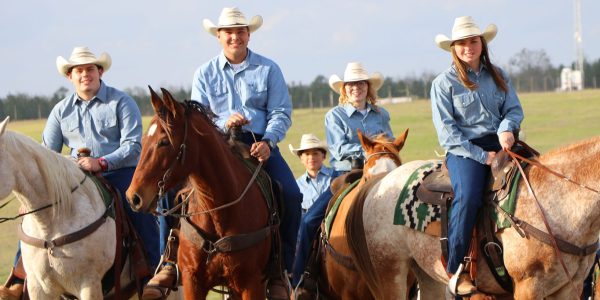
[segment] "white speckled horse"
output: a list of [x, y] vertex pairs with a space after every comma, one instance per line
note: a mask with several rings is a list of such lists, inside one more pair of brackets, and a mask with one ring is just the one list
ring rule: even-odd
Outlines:
[[[412, 172], [429, 161], [415, 161], [404, 164], [390, 173], [370, 192], [364, 203], [357, 203], [352, 209], [361, 208], [360, 213], [354, 214], [362, 217], [364, 232], [355, 229], [348, 235], [355, 235], [364, 242], [352, 244], [353, 257], [359, 260], [357, 265], [377, 299], [406, 299], [406, 275], [411, 269], [416, 274], [420, 285], [421, 299], [444, 299], [444, 292], [448, 277], [440, 261], [441, 253], [439, 238], [399, 225], [393, 225], [395, 205], [406, 181]], [[538, 158], [540, 163], [576, 182], [589, 186], [590, 190], [556, 176], [540, 167], [528, 166], [525, 171], [552, 231], [555, 237], [582, 248], [595, 248], [600, 230], [600, 195], [597, 191], [600, 185], [600, 136], [547, 153]], [[523, 238], [511, 227], [497, 233], [504, 247], [503, 261], [514, 284], [514, 299], [579, 299], [583, 282], [589, 271], [595, 255], [574, 255], [562, 252], [561, 256], [571, 277], [568, 278], [553, 247], [531, 236]], [[533, 197], [521, 179], [518, 188], [515, 216], [541, 230], [546, 232], [542, 217]], [[480, 254], [478, 266], [478, 289], [491, 294], [503, 292], [495, 281]]]
[[[101, 218], [107, 209], [94, 182], [90, 179], [84, 180], [86, 176], [75, 163], [55, 152], [48, 150], [29, 137], [6, 130], [8, 118], [0, 124], [0, 200], [13, 193], [27, 212], [49, 205], [52, 207], [25, 216], [22, 221], [22, 228], [25, 234], [31, 237], [48, 241], [76, 231]], [[103, 276], [112, 265], [115, 254], [115, 223], [113, 219], [107, 218], [94, 232], [75, 242], [47, 249], [38, 248], [22, 242], [22, 257], [27, 276], [28, 293], [31, 299], [58, 299], [64, 294], [69, 294], [81, 299], [103, 299], [101, 280]]]

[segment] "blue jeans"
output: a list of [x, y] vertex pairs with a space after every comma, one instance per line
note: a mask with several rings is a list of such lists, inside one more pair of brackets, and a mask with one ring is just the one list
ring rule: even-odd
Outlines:
[[[158, 216], [159, 223], [160, 243], [160, 253], [164, 253], [166, 246], [168, 237], [171, 229], [179, 222], [178, 218], [170, 216]], [[175, 196], [179, 189], [168, 190], [164, 196], [160, 198], [157, 207], [157, 211], [168, 210], [174, 207]]]
[[294, 264], [292, 282], [293, 286], [297, 285], [305, 269], [307, 261], [309, 257], [312, 246], [312, 242], [316, 237], [318, 229], [324, 217], [329, 202], [333, 195], [330, 189], [328, 189], [322, 193], [307, 211], [302, 218], [300, 225], [298, 247]]
[[467, 252], [470, 244], [473, 228], [477, 219], [478, 211], [482, 204], [482, 199], [486, 182], [489, 174], [489, 167], [471, 159], [447, 153], [446, 161], [455, 195], [454, 199], [451, 205], [451, 212], [448, 229], [448, 253], [447, 272], [454, 274], [458, 268], [459, 264], [462, 263]]
[[144, 247], [148, 255], [148, 263], [152, 269], [156, 267], [160, 259], [161, 251], [160, 253], [159, 235], [158, 226], [156, 217], [150, 214], [140, 213], [134, 212], [131, 208], [125, 197], [125, 192], [128, 188], [131, 182], [135, 168], [133, 167], [129, 167], [116, 170], [104, 172], [102, 175], [120, 192], [125, 210], [137, 232], [144, 243]]
[[596, 265], [600, 258], [600, 251], [599, 249], [596, 253], [595, 262], [592, 266], [590, 272], [584, 281], [583, 287], [583, 291], [581, 297], [581, 299], [588, 299], [593, 293], [592, 286], [594, 278], [594, 269]]

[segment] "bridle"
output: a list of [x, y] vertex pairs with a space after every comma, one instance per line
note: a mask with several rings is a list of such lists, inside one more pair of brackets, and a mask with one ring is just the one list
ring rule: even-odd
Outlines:
[[394, 147], [390, 145], [392, 144], [390, 143], [384, 143], [386, 144], [382, 144], [384, 148], [386, 148], [387, 151], [380, 151], [372, 153], [366, 156], [365, 160], [365, 164], [371, 159], [378, 156], [383, 155], [392, 155], [397, 158], [398, 158], [398, 161], [401, 161], [398, 153], [391, 150], [389, 149]]
[[185, 113], [184, 118], [185, 119], [184, 124], [184, 133], [182, 142], [179, 147], [179, 150], [177, 154], [176, 159], [172, 162], [163, 175], [161, 180], [159, 180], [157, 184], [159, 189], [158, 194], [159, 199], [163, 197], [165, 193], [165, 186], [167, 181], [171, 175], [173, 169], [177, 163], [184, 164], [185, 158], [185, 154], [187, 146], [188, 119], [190, 112], [190, 105], [186, 103]]

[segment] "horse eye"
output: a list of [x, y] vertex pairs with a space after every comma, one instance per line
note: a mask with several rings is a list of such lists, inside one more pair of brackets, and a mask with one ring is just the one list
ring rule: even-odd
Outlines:
[[159, 140], [157, 144], [158, 147], [164, 146], [168, 146], [170, 144], [168, 140], [169, 139], [164, 138], [164, 139]]

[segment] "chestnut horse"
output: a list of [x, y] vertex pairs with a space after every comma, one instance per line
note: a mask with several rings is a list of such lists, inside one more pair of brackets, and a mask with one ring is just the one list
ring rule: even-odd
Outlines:
[[[141, 157], [127, 193], [127, 198], [134, 210], [154, 213], [159, 194], [187, 182], [191, 191], [187, 197], [187, 217], [182, 219], [178, 257], [185, 299], [205, 299], [210, 288], [221, 285], [229, 287], [235, 298], [250, 299], [265, 299], [265, 285], [263, 273], [267, 264], [272, 244], [269, 211], [264, 197], [258, 184], [252, 181], [253, 174], [236, 153], [232, 151], [225, 137], [213, 122], [214, 114], [206, 107], [194, 101], [177, 102], [167, 90], [162, 89], [162, 100], [151, 88], [151, 101], [155, 114], [143, 139]], [[247, 234], [255, 234], [261, 231], [265, 233], [261, 239], [238, 251], [222, 251], [215, 242], [219, 239]]]
[[[441, 253], [439, 238], [399, 225], [394, 225], [393, 220], [396, 203], [405, 183], [414, 170], [424, 165], [428, 161], [414, 161], [405, 164], [390, 173], [369, 194], [363, 203], [358, 203], [351, 209], [359, 212], [353, 222], [362, 220], [362, 228], [348, 226], [348, 233], [356, 242], [351, 244], [353, 256], [370, 258], [357, 263], [370, 288], [378, 299], [405, 299], [407, 273], [412, 269], [419, 280], [421, 299], [443, 299], [448, 277], [440, 261]], [[544, 167], [529, 164], [525, 172], [547, 222], [555, 237], [583, 249], [593, 249], [597, 245], [600, 228], [600, 193], [597, 189], [600, 178], [600, 136], [541, 155], [538, 160]], [[579, 299], [584, 279], [587, 275], [594, 260], [594, 253], [575, 255], [556, 251], [553, 247], [531, 236], [521, 237], [513, 226], [499, 232], [497, 236], [504, 246], [503, 260], [514, 285], [514, 299]], [[516, 210], [514, 216], [545, 232], [544, 220], [532, 194], [522, 180], [518, 183]], [[477, 275], [477, 286], [480, 291], [490, 294], [503, 293], [480, 254], [479, 256]], [[563, 271], [559, 256], [563, 260], [568, 272]]]
[[[362, 177], [354, 189], [344, 196], [340, 204], [330, 229], [328, 237], [323, 239], [324, 249], [322, 259], [322, 272], [327, 283], [327, 290], [326, 294], [335, 299], [369, 299], [373, 298], [366, 284], [361, 275], [352, 265], [349, 248], [344, 228], [349, 208], [365, 185], [373, 176], [391, 171], [402, 164], [398, 153], [403, 147], [408, 134], [408, 129], [393, 142], [384, 135], [377, 136], [372, 139], [368, 138], [358, 131], [358, 137], [365, 152], [366, 156]], [[337, 195], [332, 198], [330, 205], [337, 199]]]

